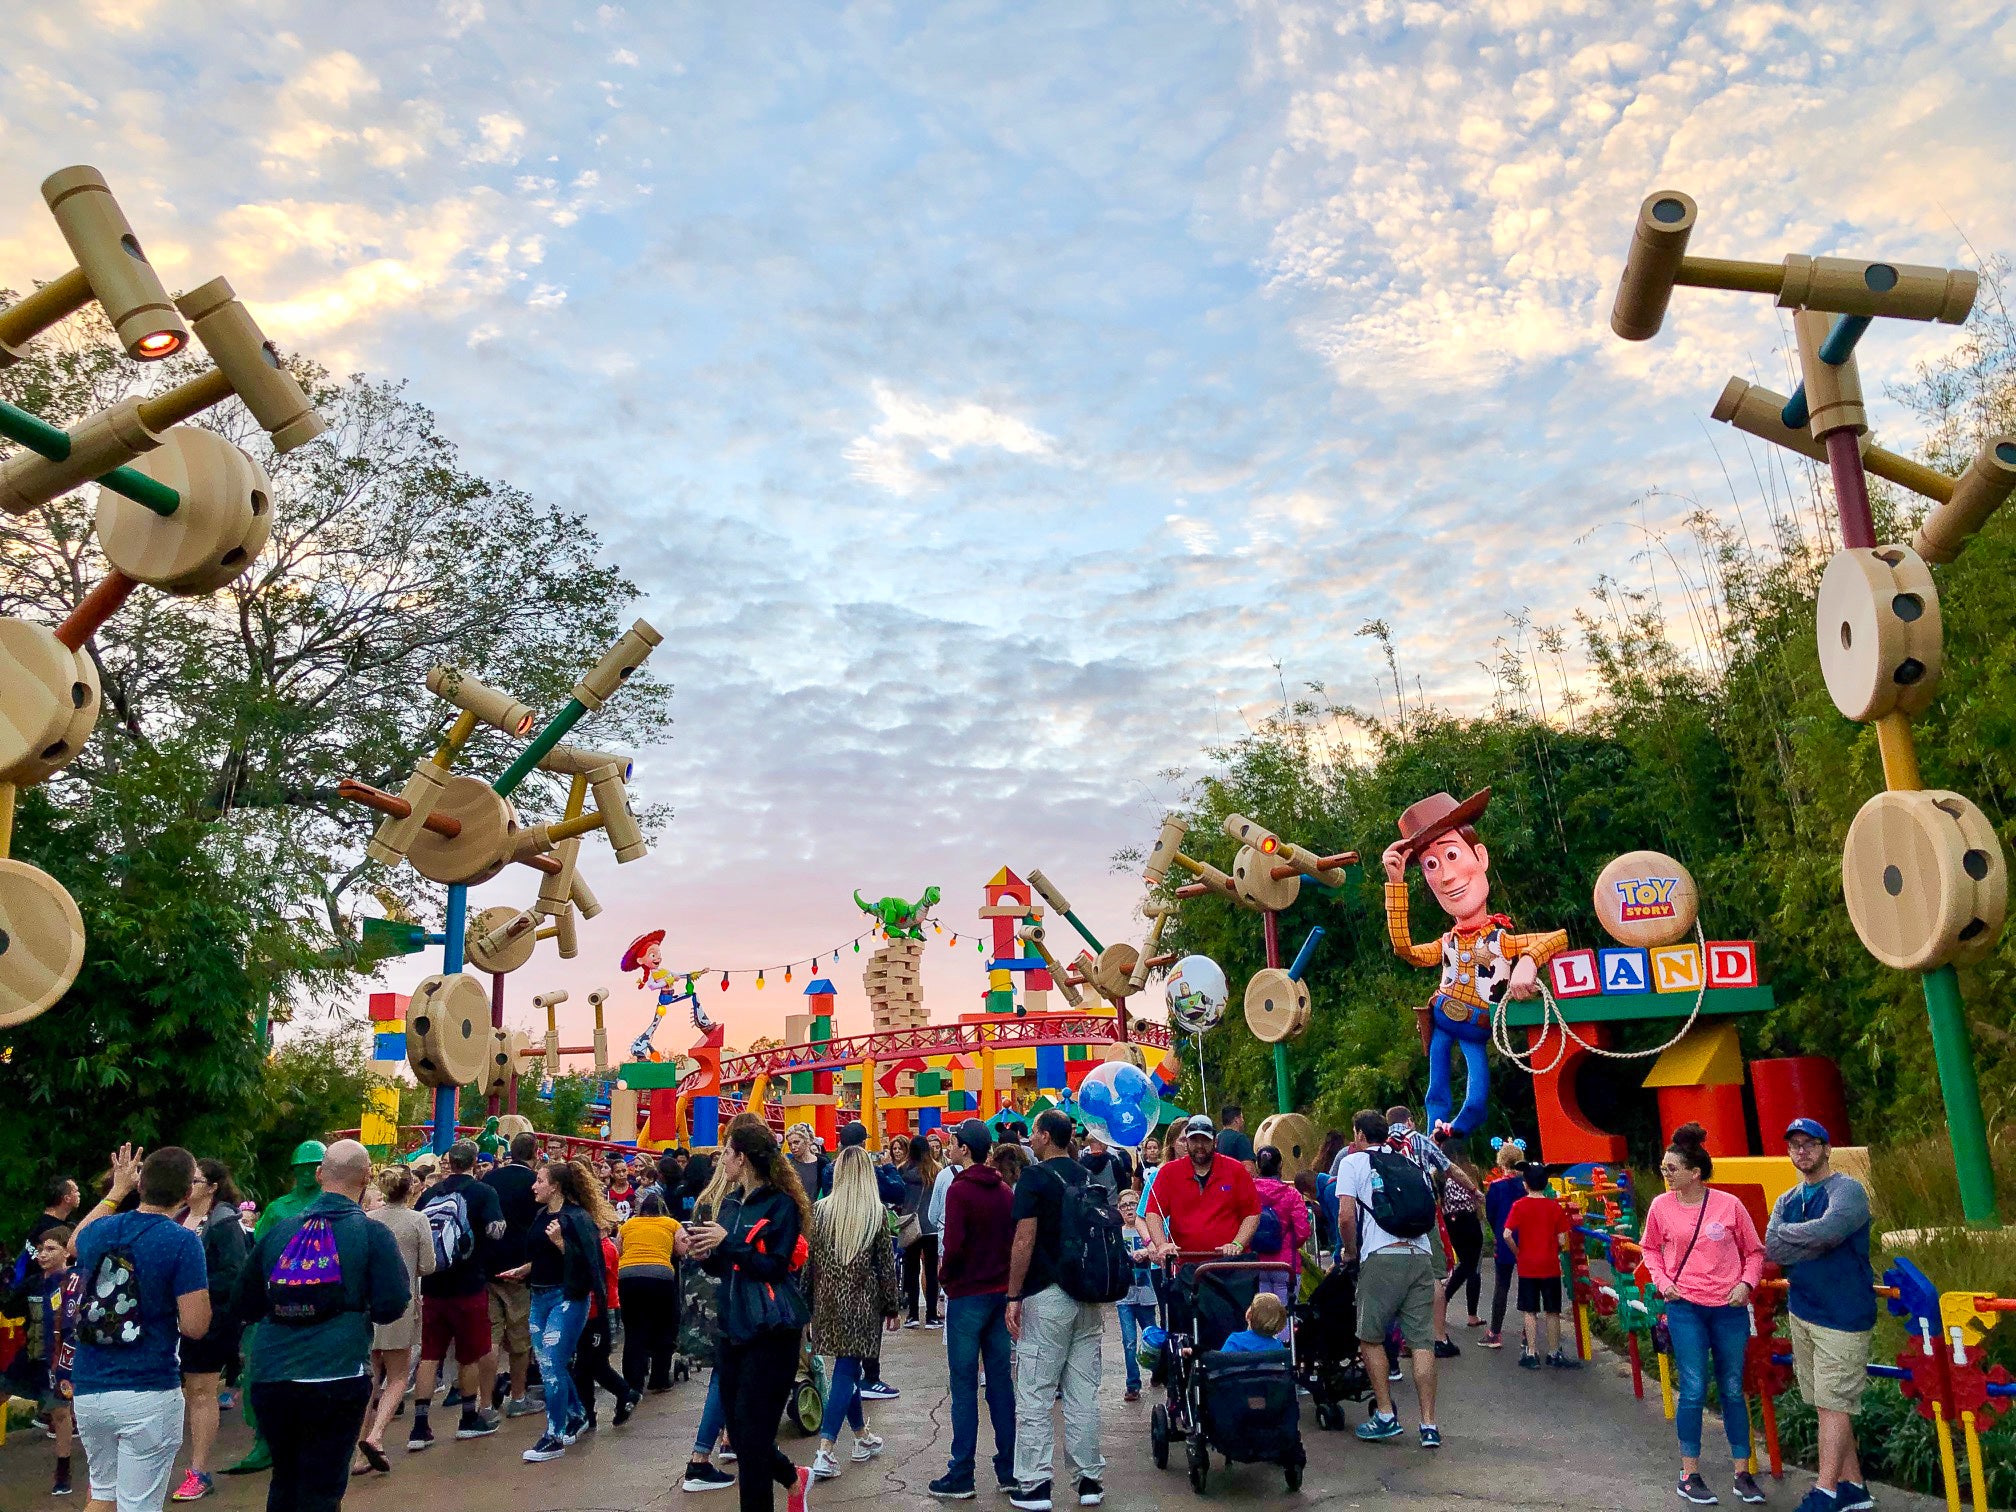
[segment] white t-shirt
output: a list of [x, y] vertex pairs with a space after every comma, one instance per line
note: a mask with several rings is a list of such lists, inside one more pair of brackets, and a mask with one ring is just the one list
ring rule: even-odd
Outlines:
[[926, 1232], [943, 1234], [945, 1208], [950, 1186], [959, 1169], [948, 1160], [936, 1176], [927, 1201]]
[[1356, 1216], [1360, 1258], [1381, 1250], [1390, 1250], [1395, 1253], [1411, 1252], [1426, 1255], [1432, 1253], [1428, 1235], [1413, 1239], [1397, 1238], [1381, 1228], [1372, 1217], [1371, 1206], [1374, 1194], [1380, 1183], [1368, 1151], [1343, 1153], [1335, 1165], [1334, 1178], [1341, 1211], [1346, 1203], [1352, 1203]]

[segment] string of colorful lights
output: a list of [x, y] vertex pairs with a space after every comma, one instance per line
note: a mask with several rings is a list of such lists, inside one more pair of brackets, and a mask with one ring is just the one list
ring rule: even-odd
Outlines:
[[[705, 977], [715, 977], [720, 990], [727, 991], [731, 977], [755, 977], [754, 985], [759, 991], [765, 988], [769, 975], [781, 972], [783, 982], [792, 983], [796, 970], [801, 969], [816, 973], [821, 961], [830, 957], [832, 966], [837, 968], [842, 950], [851, 948], [852, 953], [859, 954], [864, 940], [871, 938], [889, 938], [884, 930], [871, 929], [837, 945], [805, 957], [797, 957], [784, 964], [747, 968], [709, 968], [695, 972], [668, 972], [669, 977], [682, 978], [691, 991], [696, 981]], [[946, 937], [948, 948], [957, 948], [962, 941], [973, 944], [978, 952], [985, 955], [988, 943], [975, 935], [946, 930], [934, 921], [931, 926], [935, 935]]]

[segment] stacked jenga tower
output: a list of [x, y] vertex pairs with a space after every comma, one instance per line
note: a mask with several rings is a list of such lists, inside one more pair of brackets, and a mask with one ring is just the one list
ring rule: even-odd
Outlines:
[[926, 1026], [927, 1018], [922, 999], [920, 972], [924, 941], [899, 937], [890, 940], [872, 955], [864, 974], [864, 987], [870, 1001], [873, 1027], [876, 1032]]

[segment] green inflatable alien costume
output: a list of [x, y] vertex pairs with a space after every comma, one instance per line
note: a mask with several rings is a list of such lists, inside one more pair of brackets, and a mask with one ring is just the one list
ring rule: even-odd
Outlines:
[[[290, 1160], [295, 1183], [288, 1192], [267, 1204], [254, 1229], [255, 1241], [276, 1224], [297, 1215], [320, 1194], [318, 1171], [326, 1152], [324, 1143], [309, 1139], [298, 1145]], [[242, 1394], [245, 1421], [255, 1434], [254, 1444], [243, 1459], [222, 1472], [231, 1475], [258, 1473], [271, 1469], [271, 1452], [258, 1430], [249, 1389]], [[257, 1345], [258, 1325], [244, 1329], [242, 1348], [247, 1375]]]
[[926, 888], [920, 900], [914, 904], [898, 897], [885, 897], [872, 904], [864, 901], [857, 888], [854, 895], [857, 906], [864, 912], [875, 915], [886, 934], [891, 938], [923, 939], [922, 925], [929, 910], [941, 899], [939, 887], [931, 886]]

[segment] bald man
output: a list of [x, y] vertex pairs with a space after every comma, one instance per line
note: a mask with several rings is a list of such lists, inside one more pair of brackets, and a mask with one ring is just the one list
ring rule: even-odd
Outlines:
[[321, 1191], [299, 1214], [276, 1225], [258, 1240], [241, 1274], [237, 1303], [243, 1320], [266, 1324], [251, 1369], [249, 1390], [272, 1452], [273, 1474], [267, 1505], [270, 1512], [332, 1512], [343, 1503], [353, 1451], [371, 1392], [369, 1360], [373, 1324], [397, 1322], [412, 1301], [405, 1266], [390, 1228], [367, 1220], [358, 1202], [371, 1176], [371, 1154], [356, 1140], [340, 1140], [328, 1146], [316, 1175]]

